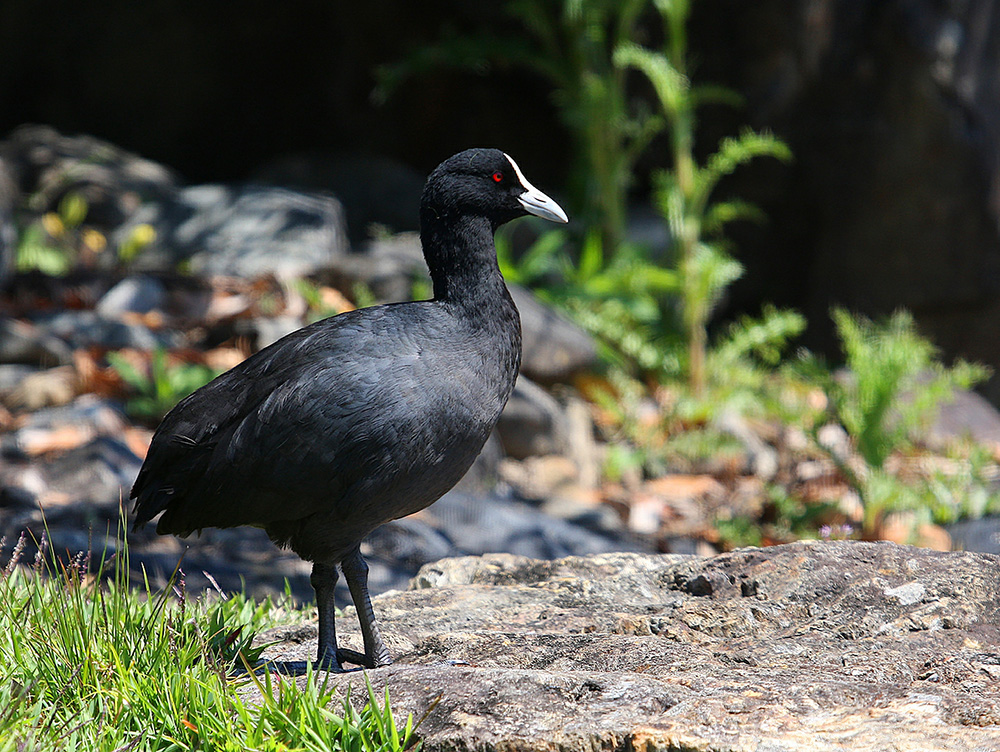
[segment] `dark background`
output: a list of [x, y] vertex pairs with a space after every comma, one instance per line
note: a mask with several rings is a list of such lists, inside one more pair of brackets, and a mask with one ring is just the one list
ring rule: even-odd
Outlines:
[[[801, 309], [811, 322], [805, 344], [831, 351], [828, 309], [835, 302], [877, 316], [905, 306], [948, 356], [960, 354], [1000, 367], [1000, 199], [997, 191], [1000, 160], [1000, 10], [994, 0], [762, 0], [755, 2], [695, 1], [690, 40], [697, 81], [725, 83], [745, 96], [746, 108], [704, 110], [699, 132], [703, 152], [744, 125], [772, 130], [790, 144], [796, 161], [788, 166], [760, 161], [721, 188], [762, 205], [770, 219], [765, 227], [741, 227], [733, 236], [748, 275], [733, 288], [721, 315], [756, 310], [765, 300]], [[242, 180], [273, 158], [299, 152], [383, 154], [424, 173], [448, 155], [472, 145], [495, 145], [515, 155], [535, 183], [558, 194], [569, 173], [569, 141], [545, 81], [525, 70], [491, 66], [472, 72], [440, 68], [410, 80], [382, 105], [374, 102], [375, 70], [450, 32], [519, 30], [496, 1], [370, 2], [54, 2], [4, 0], [0, 4], [0, 135], [25, 122], [46, 123], [68, 134], [89, 133], [168, 165], [192, 183]], [[649, 171], [667, 164], [664, 144], [655, 144], [640, 164], [634, 200], [642, 204]]]

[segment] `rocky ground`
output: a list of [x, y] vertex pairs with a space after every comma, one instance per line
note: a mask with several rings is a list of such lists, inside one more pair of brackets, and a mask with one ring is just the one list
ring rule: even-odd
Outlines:
[[[398, 717], [424, 718], [419, 730], [427, 750], [531, 751], [540, 750], [662, 750], [712, 752], [851, 750], [855, 752], [1000, 751], [1000, 556], [939, 552], [885, 543], [813, 541], [704, 557], [616, 553], [542, 561], [507, 554], [451, 559], [423, 567], [408, 591], [386, 593], [374, 605], [397, 664], [366, 673], [379, 696], [386, 685]], [[311, 657], [316, 647], [315, 626], [276, 630], [262, 639], [280, 641], [266, 655], [288, 661]], [[352, 608], [337, 621], [341, 643], [360, 649], [360, 635]], [[367, 697], [362, 674], [329, 675], [332, 683], [353, 686], [353, 698]]]
[[[601, 482], [606, 446], [598, 415], [571, 385], [595, 363], [595, 345], [585, 333], [523, 289], [514, 289], [526, 338], [523, 374], [495, 435], [463, 483], [426, 511], [381, 528], [365, 543], [379, 615], [400, 665], [371, 674], [378, 685], [388, 682], [396, 707], [420, 715], [434, 705], [422, 728], [429, 749], [689, 749], [696, 750], [899, 749], [998, 749], [998, 559], [860, 543], [798, 544], [712, 556], [722, 545], [714, 522], [726, 514], [767, 515], [765, 479], [781, 478], [817, 500], [849, 496], [831, 461], [804, 450], [794, 430], [729, 421], [736, 452], [656, 478]], [[295, 165], [272, 164], [255, 184], [183, 186], [171, 171], [95, 139], [28, 126], [0, 143], [0, 562], [24, 532], [66, 555], [117, 550], [121, 546], [123, 505], [165, 402], [189, 380], [226, 367], [316, 317], [347, 309], [360, 291], [381, 300], [407, 299], [425, 280], [417, 238], [398, 216], [356, 195], [343, 205], [327, 192], [290, 190]], [[128, 537], [131, 562], [163, 585], [181, 562], [189, 590], [215, 584], [260, 595], [281, 592], [287, 579], [295, 596], [309, 601], [308, 566], [254, 530], [207, 531], [198, 540], [182, 541], [141, 529]], [[960, 394], [931, 434], [973, 436], [1000, 448], [1000, 415], [976, 394]], [[979, 520], [921, 532], [927, 545], [1000, 551], [996, 522]], [[378, 165], [379, 196], [419, 193], [421, 177]], [[64, 267], [59, 274], [17, 271], [14, 250], [35, 227], [31, 252]], [[281, 658], [308, 657], [315, 651], [313, 625], [279, 634]], [[86, 221], [74, 223], [67, 197], [75, 192], [85, 200]], [[339, 621], [349, 642], [356, 628], [351, 611]], [[138, 389], [129, 371], [147, 380]]]

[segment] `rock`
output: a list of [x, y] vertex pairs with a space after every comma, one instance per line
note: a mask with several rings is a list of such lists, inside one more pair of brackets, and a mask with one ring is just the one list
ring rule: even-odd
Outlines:
[[165, 307], [167, 296], [166, 288], [160, 280], [144, 275], [136, 275], [121, 280], [103, 295], [96, 306], [97, 313], [103, 317], [116, 318], [128, 313], [144, 314], [156, 310], [161, 310]]
[[45, 408], [26, 414], [16, 430], [2, 436], [2, 445], [5, 452], [22, 456], [35, 456], [54, 451], [62, 451], [80, 446], [98, 436], [121, 437], [125, 430], [126, 424], [121, 414], [113, 405], [87, 393], [66, 405]]
[[1000, 517], [992, 516], [974, 520], [964, 520], [947, 525], [946, 529], [951, 537], [953, 546], [959, 550], [995, 554], [1000, 555]]
[[779, 467], [778, 452], [760, 437], [753, 429], [746, 418], [735, 411], [727, 409], [722, 411], [714, 421], [715, 427], [719, 430], [737, 439], [745, 450], [750, 473], [765, 480], [770, 480], [777, 474]]
[[507, 455], [516, 459], [542, 455], [558, 454], [566, 451], [569, 443], [567, 422], [560, 405], [549, 393], [522, 375], [518, 378], [513, 392], [497, 424], [497, 431]]
[[140, 268], [171, 268], [186, 261], [195, 273], [249, 277], [272, 274], [282, 277], [307, 275], [329, 264], [334, 257], [347, 251], [346, 233], [341, 206], [335, 198], [326, 195], [301, 193], [285, 189], [252, 185], [200, 185], [182, 189], [169, 198], [143, 205], [115, 234], [116, 242], [123, 242], [139, 224], [150, 224], [156, 231], [156, 238], [137, 258], [133, 265]]
[[329, 191], [343, 203], [348, 230], [353, 245], [358, 245], [368, 238], [373, 225], [396, 232], [418, 229], [420, 197], [426, 177], [408, 167], [383, 156], [366, 154], [344, 153], [329, 154], [314, 153], [291, 155], [279, 158], [260, 168], [253, 178], [265, 183], [315, 191]]
[[91, 515], [96, 507], [103, 507], [115, 514], [122, 499], [127, 500], [128, 493], [142, 463], [142, 458], [136, 455], [125, 442], [113, 436], [102, 435], [81, 446], [56, 456], [42, 466], [41, 471], [45, 478], [48, 491], [62, 495], [89, 510]]
[[92, 136], [64, 136], [51, 127], [40, 125], [25, 125], [14, 130], [5, 141], [0, 142], [0, 159], [6, 161], [16, 178], [21, 192], [32, 197], [32, 209], [39, 212], [55, 210], [63, 196], [71, 192], [79, 193], [87, 202], [87, 224], [99, 227], [106, 231], [117, 227], [135, 212], [144, 201], [165, 200], [174, 192], [178, 183], [176, 176], [167, 168]]
[[16, 389], [17, 389], [24, 379], [30, 375], [40, 372], [40, 369], [35, 366], [20, 364], [0, 364], [0, 402], [6, 403], [7, 396]]
[[[491, 494], [475, 495], [453, 490], [429, 507], [416, 515], [377, 528], [365, 541], [362, 549], [371, 567], [370, 578], [373, 592], [382, 592], [391, 588], [403, 588], [421, 566], [442, 558], [506, 551], [533, 558], [550, 559], [570, 555], [640, 549], [639, 545], [620, 530], [591, 530], [564, 520], [553, 518], [532, 505]], [[345, 588], [342, 593], [344, 605], [351, 602]]]
[[555, 454], [529, 457], [522, 460], [517, 460], [507, 457], [499, 465], [499, 477], [510, 487], [518, 498], [536, 503], [540, 503], [564, 490], [575, 486], [578, 474], [575, 463], [567, 457]]
[[115, 350], [127, 348], [142, 350], [152, 350], [162, 347], [169, 348], [178, 347], [184, 342], [180, 332], [163, 329], [155, 331], [137, 322], [105, 317], [93, 310], [70, 310], [57, 313], [37, 315], [33, 322], [49, 334], [55, 335], [73, 349], [95, 346]]
[[378, 300], [388, 302], [412, 301], [414, 281], [421, 280], [430, 286], [430, 277], [423, 257], [419, 234], [413, 231], [384, 237], [374, 238], [364, 245], [361, 252], [345, 254], [339, 257], [332, 263], [328, 282], [336, 287], [350, 291], [358, 283], [364, 284]]
[[577, 482], [583, 489], [595, 489], [599, 486], [602, 477], [601, 456], [595, 437], [594, 423], [589, 404], [575, 394], [569, 394], [566, 400], [565, 414], [568, 431], [568, 455], [577, 466]]
[[[371, 672], [328, 676], [332, 686], [352, 686], [352, 698], [364, 703], [368, 679], [379, 697], [387, 686], [397, 719], [425, 717], [419, 731], [427, 751], [463, 749], [516, 751], [612, 749], [812, 752], [846, 748], [853, 751], [1000, 750], [1000, 557], [962, 553], [944, 554], [890, 544], [841, 541], [791, 544], [764, 549], [744, 549], [708, 558], [614, 553], [544, 562], [505, 554], [449, 560], [423, 567], [410, 590], [377, 597], [374, 608], [397, 664]], [[299, 639], [269, 648], [268, 655], [286, 660], [312, 658], [316, 641]], [[361, 641], [351, 608], [337, 623], [341, 644], [358, 649]], [[251, 700], [257, 690], [250, 685], [241, 691]]]
[[926, 439], [934, 446], [940, 447], [957, 440], [969, 438], [981, 443], [1000, 449], [1000, 412], [985, 398], [976, 392], [965, 390], [956, 390], [953, 394], [953, 399], [943, 402], [940, 406], [938, 414], [926, 433]]
[[71, 364], [73, 359], [71, 349], [66, 343], [43, 328], [27, 322], [0, 316], [0, 363], [15, 364], [14, 363], [48, 366], [59, 364]]
[[623, 507], [627, 510], [629, 527], [637, 533], [651, 535], [702, 537], [711, 526], [709, 518], [710, 512], [724, 504], [732, 505], [732, 497], [717, 479], [708, 475], [669, 474], [645, 482], [623, 500]]
[[523, 350], [521, 370], [522, 374], [541, 384], [568, 383], [573, 376], [593, 366], [597, 361], [597, 351], [593, 340], [588, 333], [549, 306], [540, 301], [529, 291], [517, 285], [508, 285], [512, 297], [520, 313], [522, 326]]
[[382, 302], [400, 302], [414, 299], [414, 283], [418, 280], [430, 288], [430, 278], [423, 256], [418, 232], [405, 232], [392, 235], [375, 237], [360, 245], [359, 250], [344, 254], [332, 259], [329, 265], [313, 277], [321, 283], [350, 293], [358, 283], [364, 285], [376, 299]]
[[14, 270], [16, 261], [17, 232], [14, 222], [14, 215], [19, 198], [19, 193], [10, 162], [0, 155], [0, 287]]
[[[0, 401], [11, 409], [32, 411], [47, 407], [68, 404], [77, 394], [79, 386], [76, 370], [71, 366], [58, 366], [58, 367], [26, 373], [15, 386], [6, 391], [0, 385]], [[0, 368], [11, 368], [11, 366], [0, 366]], [[23, 366], [19, 368], [31, 368]]]
[[846, 461], [851, 456], [851, 441], [850, 437], [844, 428], [838, 424], [834, 423], [829, 423], [820, 427], [817, 432], [816, 437], [818, 442], [821, 447], [835, 457], [842, 461]]

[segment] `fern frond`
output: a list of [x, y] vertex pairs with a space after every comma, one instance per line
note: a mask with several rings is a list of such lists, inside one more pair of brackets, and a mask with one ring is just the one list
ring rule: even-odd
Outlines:
[[751, 356], [755, 356], [769, 365], [779, 364], [783, 352], [790, 340], [798, 336], [804, 331], [806, 324], [805, 318], [795, 311], [778, 309], [773, 306], [765, 306], [759, 319], [745, 316], [730, 326], [725, 336], [716, 343], [716, 355], [720, 362], [735, 362]]
[[687, 99], [690, 89], [690, 81], [669, 63], [666, 57], [633, 43], [627, 43], [615, 48], [613, 59], [615, 65], [622, 68], [633, 68], [643, 73], [650, 82], [665, 111], [669, 112], [685, 110], [688, 106]]
[[721, 233], [724, 227], [731, 222], [741, 220], [755, 221], [762, 224], [766, 219], [766, 215], [756, 206], [748, 202], [737, 200], [714, 203], [708, 208], [702, 221], [702, 231], [707, 234], [716, 234]]
[[746, 164], [757, 157], [768, 156], [784, 161], [789, 161], [792, 157], [790, 149], [783, 141], [768, 133], [758, 133], [751, 130], [744, 130], [739, 137], [723, 139], [718, 150], [708, 160], [704, 167], [698, 170], [696, 180], [696, 192], [699, 203], [704, 203], [721, 178], [734, 172], [738, 167]]

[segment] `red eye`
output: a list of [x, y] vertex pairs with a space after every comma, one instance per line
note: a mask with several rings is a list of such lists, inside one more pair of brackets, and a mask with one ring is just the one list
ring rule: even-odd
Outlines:
[[499, 183], [503, 181], [504, 177], [503, 172], [497, 171], [492, 174], [492, 178], [494, 182]]

